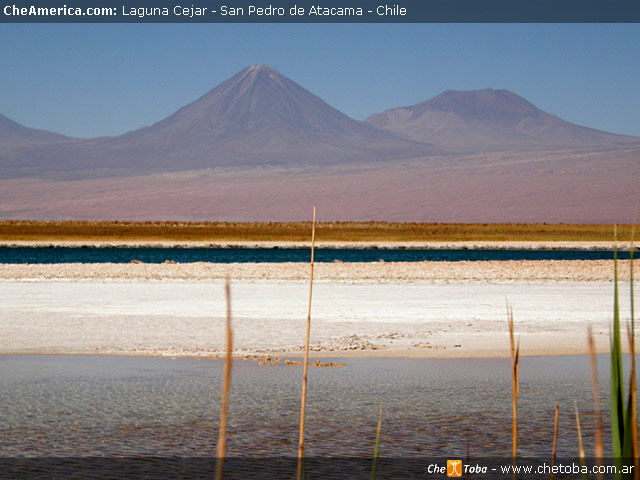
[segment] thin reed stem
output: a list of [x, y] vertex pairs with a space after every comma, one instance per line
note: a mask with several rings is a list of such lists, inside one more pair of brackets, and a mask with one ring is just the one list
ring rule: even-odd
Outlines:
[[[634, 462], [636, 462], [638, 458], [638, 435], [637, 420], [636, 397], [636, 377], [635, 354], [635, 346], [633, 328], [629, 323], [627, 326], [629, 345], [629, 349], [631, 358], [630, 390], [629, 395], [628, 414], [630, 417], [631, 437]], [[635, 470], [633, 478], [637, 478]]]
[[618, 285], [617, 236], [617, 226], [614, 224], [614, 299], [613, 324], [611, 338], [611, 416], [612, 444], [613, 456], [620, 458], [625, 456], [624, 448], [625, 426], [624, 392], [623, 383], [622, 360], [620, 329], [620, 319]]
[[557, 447], [557, 442], [559, 422], [559, 401], [556, 402], [555, 413], [554, 430], [553, 445], [552, 454], [551, 473], [550, 480], [554, 479], [553, 467], [555, 466]]
[[227, 277], [225, 284], [226, 306], [227, 306], [226, 317], [226, 355], [221, 406], [219, 434], [217, 449], [216, 476], [216, 480], [221, 480], [223, 473], [223, 467], [226, 450], [226, 437], [228, 410], [228, 401], [231, 377], [232, 360], [233, 340], [231, 325], [231, 310], [230, 287], [230, 282]]
[[574, 406], [576, 422], [578, 438], [579, 446], [579, 457], [582, 462], [585, 458], [585, 454], [584, 452], [582, 439], [580, 422], [579, 413], [576, 400], [575, 402], [574, 400]]
[[313, 210], [312, 233], [311, 249], [310, 270], [309, 297], [308, 302], [307, 325], [303, 373], [303, 379], [301, 405], [299, 442], [298, 451], [298, 459], [297, 480], [302, 480], [302, 466], [304, 451], [304, 438], [305, 416], [306, 405], [307, 383], [307, 378], [309, 358], [310, 333], [311, 319], [312, 290], [313, 284], [314, 260], [315, 238], [316, 206], [314, 205]]
[[588, 327], [588, 341], [592, 374], [592, 380], [594, 400], [594, 410], [596, 426], [595, 435], [595, 449], [594, 451], [596, 459], [598, 462], [602, 459], [604, 454], [603, 445], [603, 432], [601, 416], [600, 399], [599, 382], [598, 378], [595, 345], [592, 328]]
[[630, 307], [631, 321], [632, 331], [635, 332], [634, 309], [634, 289], [633, 285], [634, 275], [633, 260], [634, 262], [634, 255], [635, 227], [636, 225], [637, 211], [635, 216], [631, 231], [630, 250]]
[[379, 416], [376, 434], [376, 438], [374, 450], [372, 470], [371, 476], [371, 480], [375, 480], [376, 477], [377, 463], [379, 448], [382, 419], [383, 406], [382, 402], [380, 405]]
[[513, 309], [507, 304], [508, 312], [508, 316], [510, 340], [510, 348], [512, 368], [512, 455], [514, 464], [515, 466], [517, 455], [517, 401], [519, 393], [518, 383], [519, 369], [519, 339], [517, 345], [516, 344], [514, 336], [514, 324]]
[[634, 461], [634, 479], [640, 479], [640, 471], [639, 456], [640, 458], [638, 432], [637, 413], [636, 382], [635, 336], [634, 285], [634, 272], [633, 268], [634, 260], [634, 243], [636, 219], [637, 213], [635, 215], [631, 233], [630, 250], [630, 307], [631, 325], [629, 334], [630, 340], [631, 369], [630, 390], [630, 396], [629, 401], [630, 405], [631, 425], [632, 449]]
[[[581, 464], [584, 467], [586, 464], [586, 460], [585, 453], [583, 448], [583, 444], [581, 432], [580, 419], [576, 400], [574, 401], [574, 405], [576, 421], [578, 438], [579, 446], [579, 456]], [[582, 475], [583, 479], [588, 480], [588, 475], [584, 473]]]

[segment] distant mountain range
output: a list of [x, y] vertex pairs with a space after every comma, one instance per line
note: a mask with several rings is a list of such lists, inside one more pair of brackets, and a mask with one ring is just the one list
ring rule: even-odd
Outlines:
[[201, 97], [160, 122], [119, 136], [90, 139], [74, 139], [47, 131], [30, 129], [0, 115], [0, 178], [37, 178], [70, 179], [119, 177], [222, 167], [281, 166], [297, 167], [390, 162], [462, 153], [467, 154], [496, 151], [524, 151], [599, 146], [640, 145], [640, 138], [607, 133], [571, 124], [541, 110], [508, 90], [448, 91], [417, 105], [393, 109], [370, 117], [364, 122], [353, 120], [269, 66], [253, 65], [242, 70]]
[[458, 152], [473, 153], [481, 151], [513, 150], [517, 151], [634, 143], [638, 143], [640, 138], [613, 134], [575, 125], [543, 111], [521, 97], [507, 90], [484, 89], [475, 91], [447, 91], [431, 99], [412, 106], [392, 109], [369, 117], [365, 121], [370, 124], [420, 142], [432, 143], [445, 150]]

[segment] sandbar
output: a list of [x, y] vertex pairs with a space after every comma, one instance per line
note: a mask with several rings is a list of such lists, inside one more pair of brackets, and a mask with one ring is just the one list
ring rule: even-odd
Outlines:
[[[320, 263], [315, 265], [311, 341], [312, 357], [387, 356], [448, 358], [453, 357], [508, 357], [507, 303], [513, 310], [522, 355], [557, 355], [587, 353], [587, 329], [592, 327], [598, 352], [608, 351], [613, 302], [613, 261], [498, 261], [494, 262], [428, 262]], [[184, 357], [215, 357], [224, 354], [225, 313], [224, 282], [227, 277], [231, 282], [235, 356], [301, 357], [303, 351], [307, 304], [309, 265], [304, 263], [264, 264], [102, 264], [0, 265], [0, 354], [126, 355]], [[629, 260], [618, 262], [623, 323], [629, 318]], [[637, 280], [640, 262], [633, 263]]]

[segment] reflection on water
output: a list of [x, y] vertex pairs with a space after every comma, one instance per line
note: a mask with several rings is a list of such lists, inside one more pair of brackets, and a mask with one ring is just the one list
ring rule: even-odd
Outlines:
[[[0, 365], [0, 456], [47, 456], [122, 455], [215, 456], [223, 364], [221, 360], [93, 357], [1, 356]], [[306, 451], [308, 455], [370, 456], [373, 449], [379, 404], [384, 406], [380, 451], [387, 456], [466, 455], [467, 441], [472, 456], [503, 455], [511, 449], [511, 394], [509, 359], [367, 359], [344, 359], [346, 368], [310, 368], [307, 406]], [[521, 360], [519, 451], [520, 455], [551, 455], [555, 402], [560, 401], [561, 417], [558, 447], [559, 455], [576, 456], [577, 442], [573, 404], [576, 400], [580, 409], [586, 451], [592, 451], [593, 427], [592, 390], [588, 357], [526, 357]], [[233, 367], [228, 440], [228, 455], [297, 455], [300, 391], [302, 367], [280, 366], [261, 367], [251, 360], [236, 360]], [[602, 409], [608, 410], [608, 356], [599, 357]]]

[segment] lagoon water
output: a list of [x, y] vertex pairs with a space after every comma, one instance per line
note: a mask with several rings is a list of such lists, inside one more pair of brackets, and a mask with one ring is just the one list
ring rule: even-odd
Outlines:
[[[170, 458], [215, 457], [223, 361], [206, 358], [163, 358], [88, 356], [0, 355], [0, 471], [17, 458]], [[511, 449], [511, 368], [509, 359], [362, 358], [328, 359], [347, 364], [341, 368], [310, 368], [307, 408], [306, 454], [311, 457], [372, 457], [378, 410], [383, 405], [380, 455], [393, 458], [454, 457], [508, 457]], [[175, 345], [175, 323], [189, 327], [176, 330], [200, 339], [189, 321], [197, 320], [210, 334], [222, 320], [209, 318], [212, 312], [223, 311], [221, 285], [204, 283], [81, 281], [7, 281], [3, 286], [5, 340], [18, 339], [34, 347], [33, 338], [59, 345], [91, 345], [105, 346], [105, 338], [96, 333], [97, 325], [116, 336], [115, 352], [121, 340], [163, 346], [157, 331], [171, 333], [171, 345]], [[520, 333], [544, 330], [558, 336], [554, 318], [562, 312], [563, 326], [582, 333], [587, 319], [596, 326], [609, 320], [609, 285], [604, 283], [502, 284], [492, 285], [404, 284], [319, 284], [315, 289], [314, 328], [324, 327], [328, 337], [335, 336], [342, 321], [350, 334], [361, 316], [380, 328], [398, 330], [407, 320], [425, 322], [429, 313], [447, 332], [453, 323], [451, 313], [471, 318], [460, 325], [493, 337], [504, 331], [504, 297], [515, 303]], [[551, 454], [555, 401], [560, 401], [559, 456], [576, 458], [577, 434], [573, 407], [578, 402], [586, 451], [593, 452], [594, 425], [593, 396], [587, 356], [523, 357], [520, 365], [519, 455], [547, 459]], [[243, 458], [296, 457], [302, 366], [260, 366], [253, 360], [234, 360], [227, 455]], [[12, 248], [0, 248], [0, 263], [129, 262], [134, 259], [150, 263], [173, 261], [253, 262], [308, 261], [308, 249]], [[504, 250], [319, 250], [315, 252], [318, 261], [374, 261], [572, 259], [611, 259], [612, 251]], [[235, 282], [234, 286], [235, 312], [248, 326], [254, 314], [269, 310], [279, 323], [304, 310], [306, 285], [299, 282]], [[598, 356], [603, 413], [608, 410], [608, 356]], [[149, 341], [129, 336], [130, 328], [153, 336]], [[254, 327], [243, 330], [265, 342], [263, 331]], [[300, 308], [280, 301], [284, 297], [303, 300]], [[487, 291], [498, 291], [497, 308], [488, 300]], [[292, 332], [281, 323], [269, 332]], [[458, 307], [459, 298], [473, 306], [473, 310]], [[337, 316], [323, 320], [323, 308]], [[44, 333], [32, 338], [32, 326]], [[605, 432], [605, 451], [609, 451], [609, 434]], [[566, 308], [565, 302], [576, 303], [579, 308]], [[486, 309], [488, 318], [476, 318]], [[606, 287], [606, 303], [600, 293]]]
[[[215, 456], [223, 364], [222, 360], [124, 357], [26, 356], [0, 356], [0, 456], [50, 456]], [[379, 406], [384, 405], [380, 452], [387, 457], [453, 456], [465, 458], [468, 443], [471, 456], [507, 457], [511, 444], [511, 376], [509, 359], [456, 359], [348, 358], [344, 368], [310, 368], [307, 409], [306, 450], [308, 456], [372, 456]], [[558, 357], [523, 357], [520, 370], [519, 451], [522, 456], [547, 457], [551, 452], [555, 402], [560, 401], [559, 455], [574, 457], [577, 453], [574, 400], [580, 409], [585, 450], [593, 451], [593, 399], [588, 356]], [[296, 456], [302, 367], [280, 366], [264, 367], [251, 360], [233, 361], [228, 441], [228, 456]], [[603, 411], [608, 406], [608, 356], [598, 356]]]
[[[161, 263], [167, 261], [173, 261], [179, 263], [202, 262], [221, 263], [254, 263], [309, 262], [309, 248], [191, 248], [107, 247], [100, 248], [90, 247], [0, 247], [0, 264], [14, 263], [19, 264], [84, 263], [127, 263], [136, 260], [146, 263]], [[377, 262], [381, 260], [388, 262], [457, 261], [530, 260], [613, 260], [613, 252], [606, 250], [560, 250], [456, 249], [414, 249], [383, 248], [351, 249], [319, 248], [315, 250], [315, 261], [320, 262]], [[619, 252], [619, 258], [628, 260], [630, 252]]]

